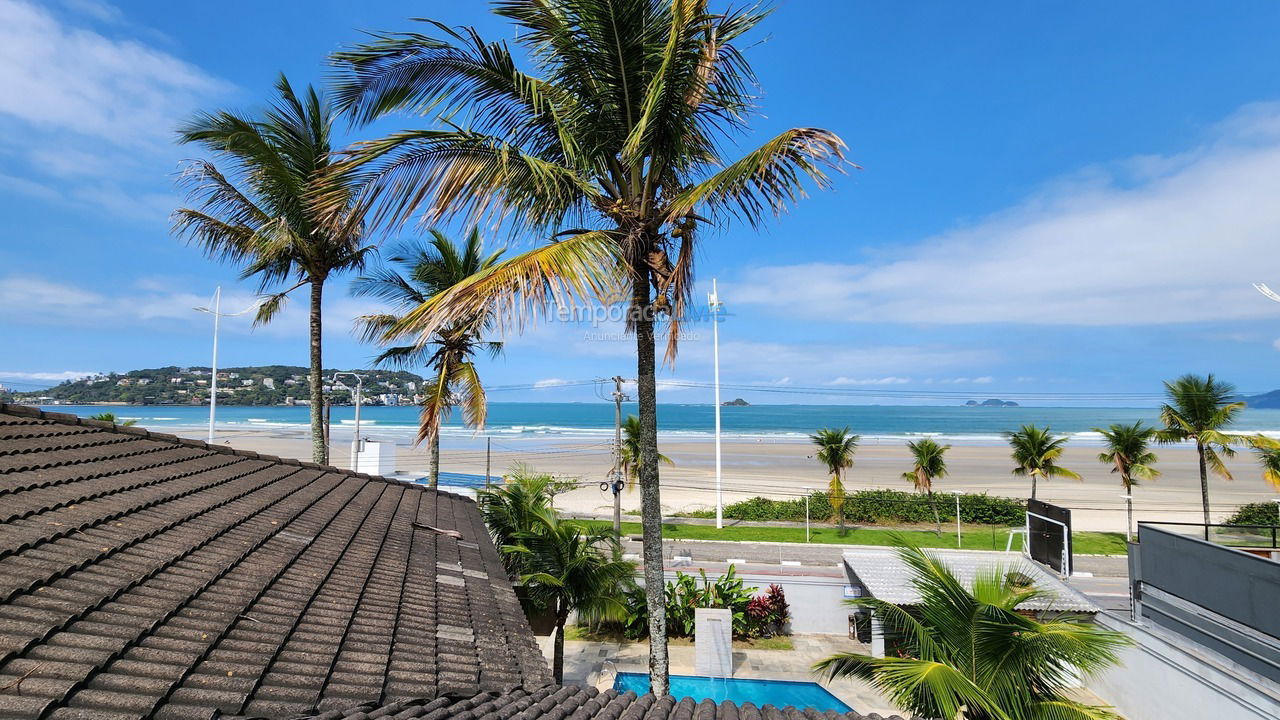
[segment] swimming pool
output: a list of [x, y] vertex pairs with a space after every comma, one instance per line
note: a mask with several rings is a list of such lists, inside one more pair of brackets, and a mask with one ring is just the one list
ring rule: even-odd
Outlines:
[[[707, 699], [717, 702], [727, 700], [737, 703], [750, 702], [759, 707], [768, 704], [780, 707], [814, 708], [820, 711], [834, 710], [841, 713], [852, 712], [851, 708], [817, 683], [793, 681], [705, 677], [672, 675], [670, 679], [670, 694], [676, 698], [689, 697], [696, 701]], [[632, 691], [639, 695], [649, 692], [648, 674], [621, 672], [617, 674], [614, 688], [620, 692]]]

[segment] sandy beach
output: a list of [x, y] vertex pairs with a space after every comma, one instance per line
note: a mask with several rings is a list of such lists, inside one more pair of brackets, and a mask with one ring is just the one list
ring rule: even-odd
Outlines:
[[[824, 488], [827, 478], [812, 456], [810, 445], [794, 440], [732, 440], [722, 442], [724, 503], [756, 496], [787, 498], [802, 495], [806, 488]], [[557, 506], [572, 512], [610, 514], [611, 497], [597, 486], [612, 465], [609, 443], [593, 439], [555, 441], [505, 438], [493, 442], [490, 467], [495, 476], [520, 461], [538, 470], [583, 479], [583, 487], [557, 496]], [[1118, 480], [1097, 459], [1098, 447], [1069, 447], [1061, 464], [1083, 475], [1083, 481], [1053, 480], [1039, 484], [1039, 498], [1072, 508], [1075, 528], [1086, 530], [1124, 531], [1124, 502]], [[1162, 477], [1134, 491], [1136, 520], [1199, 522], [1201, 515], [1196, 456], [1191, 446], [1158, 447]], [[715, 508], [714, 442], [681, 438], [662, 441], [659, 449], [675, 463], [661, 468], [663, 510], [668, 513]], [[1028, 497], [1030, 480], [1013, 476], [1007, 448], [999, 446], [954, 446], [947, 455], [951, 475], [937, 483], [937, 491], [985, 492], [1008, 497]], [[911, 467], [908, 452], [902, 444], [866, 444], [858, 449], [856, 461], [846, 480], [846, 489], [879, 488], [910, 490], [910, 485], [899, 476]], [[1280, 495], [1263, 480], [1251, 454], [1244, 451], [1228, 463], [1236, 479], [1230, 481], [1210, 477], [1210, 497], [1215, 520], [1223, 519], [1241, 503], [1270, 501]], [[303, 433], [273, 430], [240, 430], [219, 434], [219, 442], [284, 457], [310, 458], [310, 444]], [[446, 435], [442, 441], [441, 470], [481, 475], [485, 474], [485, 439]], [[397, 472], [425, 475], [429, 464], [426, 449], [397, 446]], [[332, 462], [346, 468], [350, 462], [349, 443], [338, 437], [333, 444]], [[639, 509], [639, 492], [623, 493], [623, 510]], [[203, 440], [205, 434], [191, 431], [179, 434]]]

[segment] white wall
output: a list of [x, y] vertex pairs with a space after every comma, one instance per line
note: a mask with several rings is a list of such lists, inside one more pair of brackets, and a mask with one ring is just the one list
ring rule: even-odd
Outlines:
[[1114, 615], [1105, 613], [1097, 615], [1097, 624], [1124, 632], [1135, 640], [1135, 646], [1121, 652], [1121, 665], [1101, 675], [1085, 679], [1085, 686], [1114, 707], [1127, 720], [1176, 720], [1182, 718], [1212, 718], [1216, 720], [1272, 720], [1280, 716], [1280, 687], [1230, 662], [1223, 657], [1163, 631], [1133, 624]]

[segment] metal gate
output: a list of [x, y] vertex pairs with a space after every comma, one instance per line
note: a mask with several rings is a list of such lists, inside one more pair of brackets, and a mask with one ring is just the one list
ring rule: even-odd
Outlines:
[[1032, 559], [1052, 568], [1067, 577], [1071, 574], [1072, 560], [1071, 533], [1071, 513], [1069, 509], [1032, 499], [1028, 501], [1026, 525], [1027, 529], [1027, 552]]

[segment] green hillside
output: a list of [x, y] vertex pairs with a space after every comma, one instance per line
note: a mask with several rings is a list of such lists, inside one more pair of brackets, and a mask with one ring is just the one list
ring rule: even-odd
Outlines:
[[[43, 390], [10, 394], [16, 402], [74, 404], [106, 403], [202, 405], [208, 403], [210, 388], [210, 368], [169, 366], [107, 374], [63, 383]], [[310, 398], [306, 368], [299, 366], [271, 365], [263, 366], [221, 368], [218, 373], [218, 402], [227, 405], [284, 405], [309, 402]], [[423, 378], [411, 372], [383, 370], [357, 370], [364, 378], [365, 404], [412, 404], [414, 395], [422, 390]], [[327, 368], [324, 372], [327, 387], [326, 394], [335, 405], [351, 403], [351, 392], [329, 381], [337, 370]], [[345, 376], [340, 380], [354, 387], [354, 379]]]

